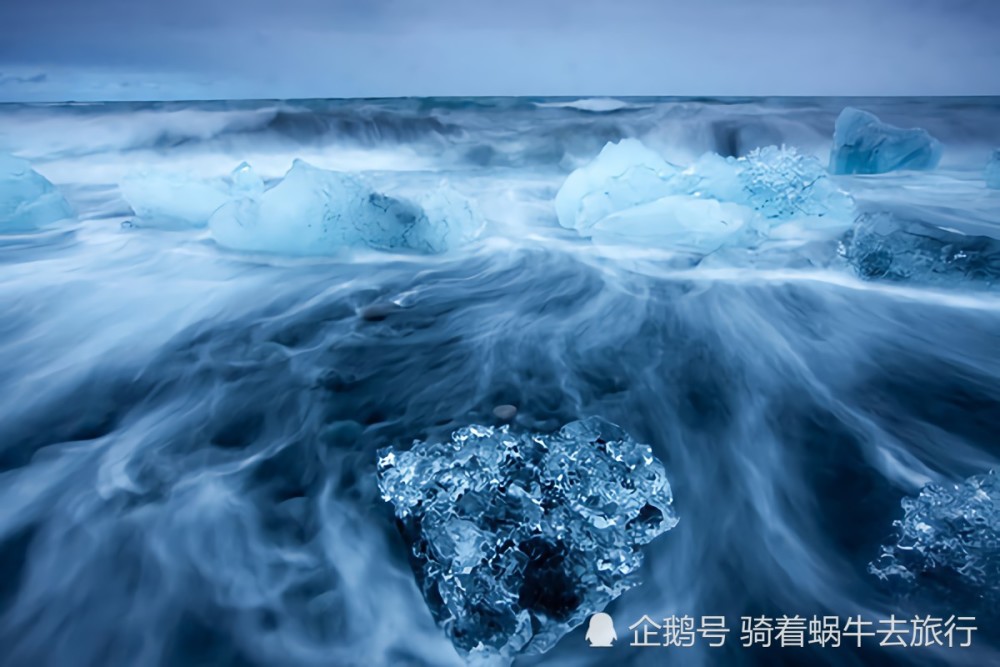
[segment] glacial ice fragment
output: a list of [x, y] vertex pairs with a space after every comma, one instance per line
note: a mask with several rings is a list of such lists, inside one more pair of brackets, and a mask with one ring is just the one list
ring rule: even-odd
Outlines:
[[1000, 278], [1000, 240], [989, 237], [968, 235], [919, 222], [903, 220], [887, 213], [869, 213], [860, 217], [842, 241], [841, 254], [861, 278], [944, 284], [959, 281], [964, 283], [979, 282], [989, 287], [996, 284]]
[[519, 653], [542, 653], [552, 647], [562, 636], [637, 583], [643, 546], [678, 523], [665, 470], [647, 445], [636, 443], [620, 428], [596, 417], [570, 423], [553, 435], [518, 433], [508, 427], [469, 426], [456, 431], [449, 442], [416, 442], [408, 452], [389, 447], [378, 451], [378, 483], [383, 499], [392, 503], [400, 530], [411, 547], [411, 564], [432, 614], [460, 653], [473, 662], [508, 663]]
[[848, 228], [854, 216], [854, 200], [835, 185], [817, 158], [800, 154], [793, 148], [772, 146], [756, 150], [741, 158], [725, 158], [710, 152], [682, 170], [667, 163], [636, 140], [625, 140], [618, 144], [608, 144], [596, 160], [571, 174], [555, 198], [559, 223], [601, 241], [631, 240], [676, 250], [707, 253], [715, 250], [749, 224], [763, 230], [792, 219], [805, 220], [810, 228]]
[[652, 201], [674, 192], [667, 182], [677, 169], [636, 139], [624, 139], [617, 143], [608, 143], [594, 160], [570, 174], [556, 195], [555, 206], [559, 222], [564, 227], [584, 233], [598, 221], [611, 214], [624, 209]]
[[792, 147], [769, 146], [754, 150], [745, 157], [736, 161], [740, 168], [739, 178], [748, 203], [764, 217], [779, 220], [807, 217], [827, 217], [849, 222], [854, 218], [854, 203], [851, 197], [836, 186], [819, 160], [812, 156], [800, 154]]
[[217, 210], [208, 221], [215, 240], [220, 244], [238, 250], [298, 255], [327, 255], [347, 247], [368, 247], [381, 250], [406, 250], [429, 253], [442, 252], [466, 242], [478, 234], [482, 224], [468, 200], [444, 185], [413, 201], [376, 192], [352, 175], [318, 168], [298, 159], [280, 182], [266, 190], [253, 184], [235, 193], [240, 195]]
[[940, 581], [954, 581], [981, 596], [996, 599], [1000, 593], [1000, 478], [992, 471], [986, 474], [976, 475], [956, 485], [928, 484], [917, 496], [902, 499], [904, 517], [893, 524], [897, 531], [897, 543], [883, 546], [880, 558], [869, 565], [869, 572], [883, 580], [911, 584], [925, 576]]
[[613, 243], [623, 241], [699, 254], [706, 254], [717, 250], [752, 221], [754, 213], [746, 207], [731, 203], [685, 195], [673, 195], [615, 213], [602, 219], [591, 228], [592, 237], [602, 243]]
[[13, 233], [30, 231], [57, 221], [74, 217], [74, 212], [52, 183], [40, 174], [32, 169], [27, 161], [7, 154], [0, 154], [0, 233]]
[[836, 174], [879, 174], [901, 169], [922, 170], [933, 169], [941, 159], [942, 144], [925, 130], [919, 128], [905, 129], [886, 124], [873, 114], [848, 106], [841, 113], [836, 122], [830, 160], [830, 172]]
[[230, 197], [225, 184], [220, 180], [206, 180], [188, 174], [159, 171], [138, 171], [126, 175], [119, 183], [119, 190], [142, 225], [169, 227], [204, 227], [215, 211], [228, 202]]
[[243, 162], [230, 173], [230, 195], [234, 197], [256, 197], [262, 195], [265, 189], [265, 185], [263, 180], [252, 168], [247, 162]]
[[987, 187], [994, 189], [1000, 189], [1000, 149], [995, 149], [992, 154], [990, 160], [985, 169], [984, 176]]

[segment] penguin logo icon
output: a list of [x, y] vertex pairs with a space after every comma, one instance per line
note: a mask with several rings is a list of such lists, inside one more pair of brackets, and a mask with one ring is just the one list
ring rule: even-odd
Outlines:
[[617, 638], [613, 620], [609, 614], [601, 612], [602, 613], [596, 613], [590, 618], [589, 625], [585, 638], [589, 642], [591, 647], [611, 647], [613, 643]]

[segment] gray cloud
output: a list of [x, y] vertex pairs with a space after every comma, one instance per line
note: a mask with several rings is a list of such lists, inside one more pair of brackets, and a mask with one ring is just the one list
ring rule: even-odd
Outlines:
[[48, 78], [48, 75], [44, 73], [40, 73], [32, 75], [21, 76], [15, 75], [5, 75], [0, 72], [0, 86], [8, 85], [29, 84], [38, 84], [46, 82]]
[[482, 94], [1000, 94], [1000, 3], [989, 0], [621, 0], [441, 0], [432, 3], [403, 0], [179, 0], [169, 4], [153, 0], [38, 0], [0, 4], [0, 68], [7, 72], [54, 71], [45, 93], [63, 98], [97, 96], [113, 89], [115, 82], [139, 81], [167, 96], [250, 97]]

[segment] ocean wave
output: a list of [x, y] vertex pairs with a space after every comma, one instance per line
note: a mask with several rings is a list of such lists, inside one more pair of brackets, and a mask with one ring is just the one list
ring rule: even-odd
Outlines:
[[[519, 432], [545, 434], [592, 414], [620, 425], [668, 469], [679, 524], [646, 548], [641, 584], [606, 607], [620, 632], [644, 615], [726, 615], [731, 632], [725, 648], [666, 651], [618, 645], [608, 653], [588, 649], [582, 625], [527, 664], [600, 665], [611, 655], [633, 665], [803, 662], [986, 665], [1000, 660], [995, 608], [930, 587], [922, 596], [901, 597], [867, 570], [900, 517], [900, 499], [998, 467], [1000, 299], [966, 271], [944, 277], [932, 261], [925, 273], [888, 280], [859, 274], [838, 250], [845, 236], [810, 236], [795, 225], [747, 247], [729, 247], [695, 258], [636, 243], [602, 246], [560, 227], [552, 201], [572, 168], [597, 156], [606, 141], [632, 136], [679, 166], [707, 150], [743, 151], [759, 140], [786, 139], [807, 155], [826, 151], [841, 100], [641, 100], [649, 107], [608, 114], [534, 105], [540, 101], [452, 99], [0, 108], [4, 141], [57, 185], [80, 215], [63, 227], [0, 237], [0, 395], [7, 396], [0, 424], [0, 663], [58, 665], [232, 664], [430, 666], [463, 664], [421, 596], [392, 514], [377, 489], [377, 451], [448, 439], [461, 426], [507, 422]], [[334, 161], [351, 154], [422, 157], [420, 169], [372, 169], [361, 175], [376, 193], [415, 198], [448, 181], [492, 220], [488, 235], [437, 256], [359, 249], [322, 257], [286, 257], [227, 250], [202, 228], [160, 229], [135, 225], [110, 173], [144, 161], [232, 170], [252, 149], [288, 168], [287, 152]], [[935, 172], [837, 178], [866, 214], [879, 211], [923, 225], [967, 223], [967, 235], [1000, 228], [994, 194], [984, 187], [978, 155], [989, 156], [1000, 103], [947, 100], [872, 100], [867, 104], [893, 124], [925, 126], [945, 143], [945, 160]], [[799, 648], [746, 650], [739, 643], [739, 616], [856, 615], [866, 618], [977, 615], [979, 628], [970, 649]], [[165, 129], [196, 139], [155, 147]], [[346, 129], [340, 140], [306, 145]]]

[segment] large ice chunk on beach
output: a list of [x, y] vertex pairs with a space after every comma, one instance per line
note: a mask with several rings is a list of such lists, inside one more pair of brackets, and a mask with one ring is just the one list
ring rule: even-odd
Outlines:
[[643, 556], [640, 548], [676, 525], [670, 486], [663, 466], [647, 445], [636, 443], [620, 428], [596, 417], [568, 424], [553, 435], [518, 433], [506, 427], [471, 426], [456, 431], [448, 442], [416, 442], [408, 452], [389, 447], [379, 452], [378, 483], [383, 498], [392, 504], [401, 532], [411, 548], [411, 564], [432, 614], [458, 650], [472, 662], [509, 663], [518, 653], [541, 653], [552, 647], [562, 636], [637, 583]]
[[6, 233], [30, 231], [60, 220], [74, 217], [74, 212], [52, 183], [33, 169], [27, 161], [8, 154], [0, 154], [0, 233]]
[[297, 159], [282, 180], [269, 189], [247, 192], [219, 208], [210, 218], [209, 227], [218, 244], [239, 250], [300, 255], [326, 255], [347, 247], [368, 247], [381, 250], [404, 250], [431, 253], [442, 252], [468, 241], [478, 233], [482, 224], [468, 200], [444, 185], [422, 196], [416, 201], [386, 195], [373, 190], [354, 175], [319, 168]]
[[617, 143], [608, 143], [593, 161], [570, 174], [556, 195], [555, 204], [558, 220], [563, 227], [585, 232], [598, 221], [615, 212], [652, 201], [674, 192], [668, 181], [677, 170], [659, 155], [635, 139], [624, 139]]
[[903, 518], [894, 522], [898, 540], [893, 544], [883, 546], [880, 558], [869, 565], [869, 571], [883, 580], [911, 584], [919, 581], [954, 582], [982, 597], [997, 599], [1000, 595], [1000, 478], [992, 471], [986, 474], [974, 476], [958, 484], [950, 485], [929, 484], [916, 496], [902, 499]]
[[772, 146], [753, 151], [743, 158], [725, 158], [709, 152], [684, 169], [669, 165], [636, 140], [626, 140], [618, 144], [608, 144], [595, 161], [571, 174], [556, 197], [556, 210], [561, 224], [599, 240], [631, 240], [676, 250], [709, 253], [722, 245], [750, 223], [762, 231], [788, 220], [807, 220], [810, 227], [848, 227], [855, 216], [853, 199], [837, 187], [817, 158], [799, 153], [793, 148]]
[[126, 175], [119, 183], [119, 190], [142, 225], [172, 227], [205, 226], [214, 212], [231, 200], [227, 185], [221, 180], [199, 178], [188, 174], [159, 171], [138, 171]]
[[888, 213], [881, 212], [862, 215], [843, 239], [841, 253], [859, 276], [865, 279], [873, 279], [943, 284], [959, 282], [965, 285], [976, 282], [988, 287], [1000, 284], [1000, 240], [984, 236], [969, 235], [916, 221], [901, 219]]
[[936, 167], [941, 158], [942, 144], [925, 130], [919, 128], [905, 129], [896, 127], [883, 122], [874, 114], [848, 106], [841, 113], [836, 122], [830, 160], [830, 172], [837, 174], [879, 174], [901, 169], [926, 170]]
[[993, 150], [993, 152], [984, 172], [984, 176], [987, 187], [995, 189], [1000, 189], [1000, 149]]

